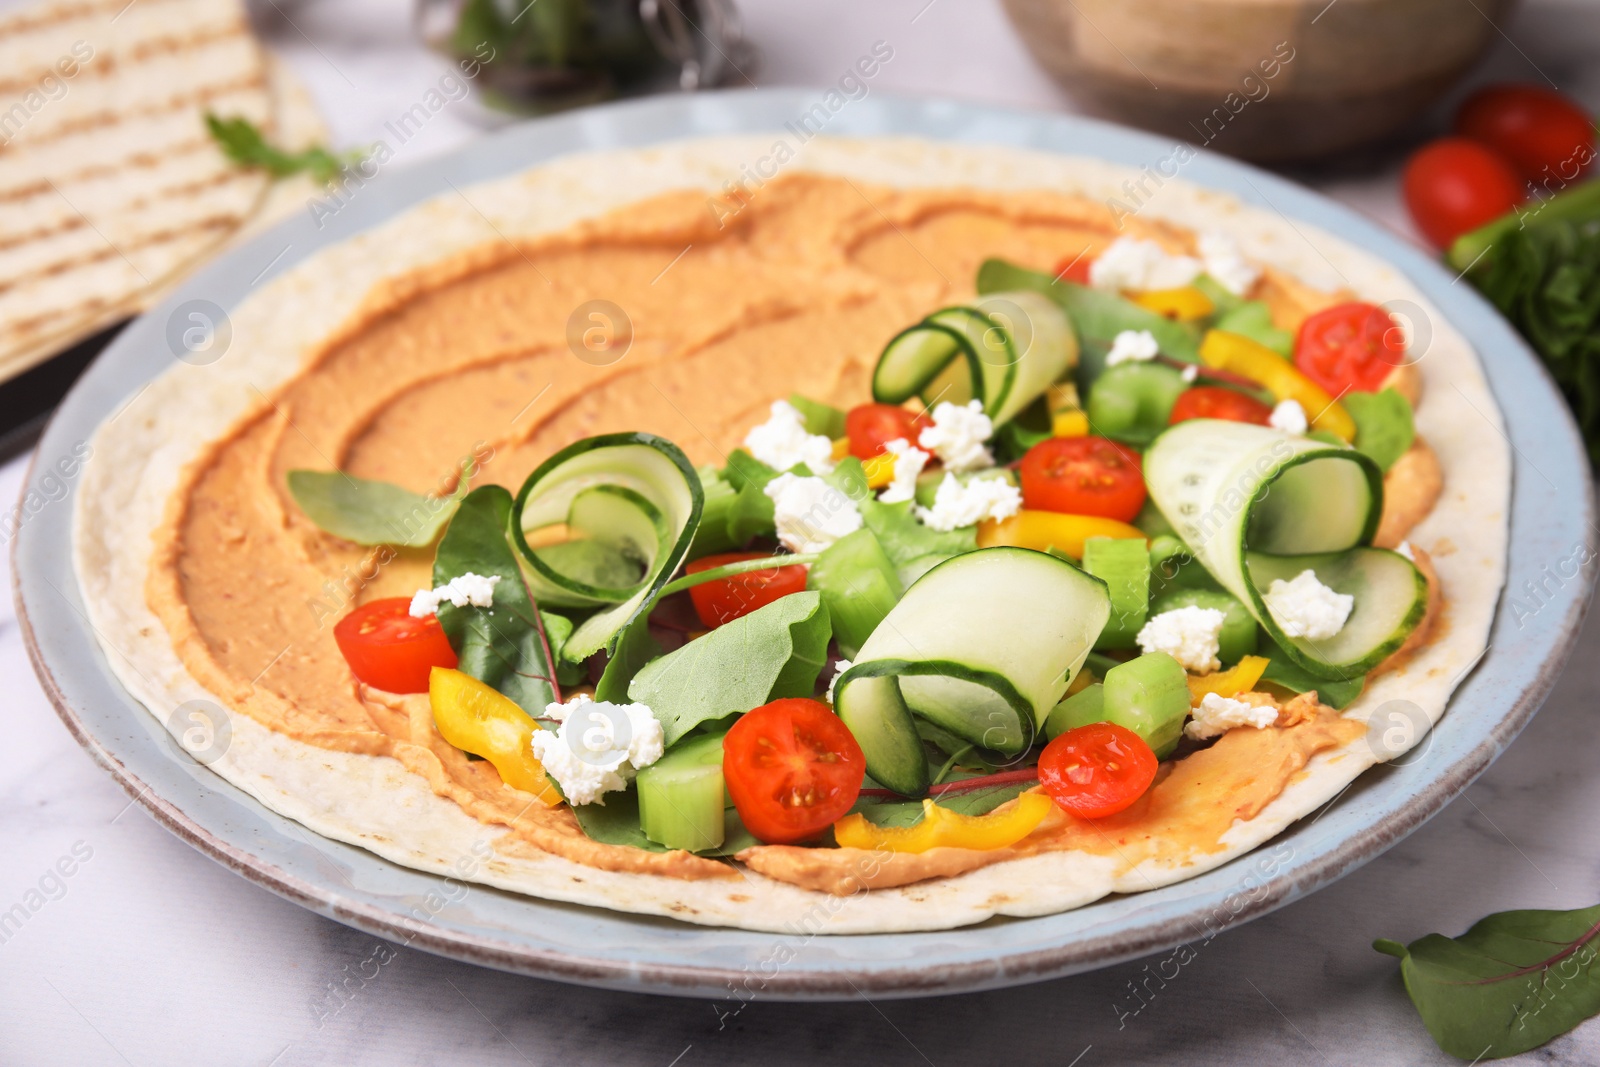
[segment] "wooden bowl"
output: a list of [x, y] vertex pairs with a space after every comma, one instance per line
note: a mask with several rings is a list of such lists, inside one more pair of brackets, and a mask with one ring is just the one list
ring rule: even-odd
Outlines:
[[1271, 162], [1312, 159], [1384, 139], [1425, 110], [1459, 79], [1496, 38], [1516, 0], [1203, 0], [1003, 0], [1007, 12], [1034, 56], [1086, 108], [1099, 115], [1243, 158]]

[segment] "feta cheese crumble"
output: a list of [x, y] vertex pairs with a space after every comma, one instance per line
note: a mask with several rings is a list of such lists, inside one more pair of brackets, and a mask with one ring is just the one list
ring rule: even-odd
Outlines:
[[536, 729], [531, 740], [532, 751], [548, 775], [555, 780], [571, 805], [578, 806], [602, 801], [603, 793], [624, 790], [639, 769], [651, 765], [662, 756], [664, 747], [662, 726], [645, 704], [597, 702], [581, 694], [566, 703], [547, 704], [546, 715], [560, 722], [558, 730]]
[[1315, 641], [1333, 637], [1342, 629], [1353, 608], [1354, 599], [1352, 595], [1338, 593], [1319, 581], [1312, 569], [1305, 569], [1290, 581], [1274, 580], [1263, 598], [1269, 612], [1287, 636]]
[[1209, 233], [1201, 236], [1198, 242], [1198, 248], [1204, 267], [1205, 273], [1235, 295], [1244, 296], [1253, 288], [1260, 275], [1260, 269], [1244, 257], [1237, 243], [1229, 236], [1218, 233]]
[[878, 498], [883, 503], [898, 503], [914, 498], [917, 479], [931, 457], [929, 453], [913, 446], [905, 438], [898, 438], [885, 443], [885, 451], [895, 457], [892, 481], [880, 494]]
[[994, 427], [991, 419], [984, 413], [981, 401], [975, 399], [962, 406], [947, 401], [938, 403], [932, 413], [932, 424], [921, 430], [917, 441], [921, 448], [937, 456], [949, 471], [963, 472], [994, 466], [993, 457], [984, 444], [993, 435]]
[[1178, 288], [1189, 285], [1202, 270], [1202, 263], [1193, 257], [1167, 254], [1157, 242], [1124, 237], [1115, 241], [1089, 265], [1090, 284], [1101, 289], [1144, 291]]
[[1197, 364], [1187, 364], [1181, 372], [1182, 380], [1187, 383], [1193, 383], [1198, 379], [1199, 367]]
[[828, 686], [826, 696], [827, 701], [831, 706], [835, 701], [835, 690], [840, 677], [853, 666], [852, 661], [841, 659], [836, 662], [836, 670]]
[[1136, 640], [1143, 653], [1164, 652], [1172, 656], [1187, 672], [1203, 674], [1219, 669], [1220, 632], [1225, 620], [1225, 613], [1219, 609], [1187, 606], [1163, 612], [1149, 619], [1136, 636]]
[[778, 538], [789, 550], [799, 553], [818, 552], [828, 547], [840, 538], [863, 527], [863, 519], [856, 505], [842, 492], [818, 477], [805, 477], [785, 472], [765, 485], [764, 492], [774, 502], [774, 518]]
[[744, 445], [757, 460], [779, 471], [786, 471], [802, 463], [814, 474], [825, 474], [833, 471], [832, 441], [825, 436], [809, 434], [805, 428], [803, 416], [793, 405], [782, 399], [771, 403], [769, 420], [751, 429], [744, 439]]
[[456, 607], [474, 606], [479, 607], [492, 607], [494, 586], [502, 579], [500, 575], [484, 576], [467, 572], [436, 588], [419, 590], [414, 594], [409, 607], [409, 616], [421, 618], [436, 614], [441, 603], [448, 601]]
[[1299, 402], [1293, 399], [1286, 399], [1279, 402], [1273, 409], [1269, 421], [1271, 427], [1285, 433], [1303, 436], [1309, 428], [1309, 422], [1305, 410]]
[[987, 476], [974, 478], [964, 484], [948, 471], [937, 488], [933, 508], [915, 507], [916, 517], [932, 529], [946, 532], [973, 525], [985, 520], [1001, 520], [1014, 516], [1022, 507], [1021, 491], [1002, 476]]
[[1115, 366], [1123, 363], [1148, 361], [1153, 359], [1159, 354], [1159, 344], [1151, 332], [1147, 330], [1123, 330], [1116, 335], [1106, 359], [1106, 366]]
[[1259, 729], [1275, 724], [1278, 716], [1277, 709], [1270, 705], [1257, 706], [1242, 700], [1221, 696], [1215, 693], [1207, 693], [1197, 707], [1191, 710], [1192, 719], [1185, 725], [1184, 735], [1194, 740], [1205, 740], [1218, 736], [1236, 727], [1249, 726]]

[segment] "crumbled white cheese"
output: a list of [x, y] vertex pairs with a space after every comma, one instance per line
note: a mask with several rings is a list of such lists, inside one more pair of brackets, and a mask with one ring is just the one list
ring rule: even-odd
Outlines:
[[993, 421], [983, 412], [983, 403], [975, 399], [962, 406], [947, 401], [937, 404], [932, 413], [932, 424], [921, 430], [917, 444], [937, 456], [947, 470], [961, 472], [991, 467], [995, 461], [984, 445], [994, 433]]
[[1299, 402], [1293, 399], [1284, 399], [1273, 408], [1269, 421], [1270, 427], [1292, 435], [1303, 435], [1308, 431], [1309, 423], [1305, 410]]
[[1136, 636], [1136, 640], [1143, 653], [1164, 652], [1172, 656], [1188, 672], [1202, 674], [1219, 669], [1220, 634], [1226, 615], [1219, 609], [1185, 606], [1160, 613], [1149, 619]]
[[829, 683], [826, 696], [827, 701], [831, 706], [835, 701], [835, 690], [840, 677], [853, 666], [852, 661], [841, 659], [837, 661], [835, 673]]
[[493, 603], [493, 591], [501, 576], [484, 576], [469, 572], [458, 576], [447, 583], [434, 589], [419, 590], [414, 594], [409, 607], [410, 616], [420, 618], [435, 614], [442, 602], [448, 601], [456, 607], [474, 606], [479, 607], [490, 607]]
[[1395, 551], [1410, 561], [1415, 562], [1415, 556], [1409, 541], [1403, 541], [1396, 547]]
[[663, 728], [646, 705], [597, 702], [581, 694], [565, 704], [547, 704], [546, 715], [560, 722], [559, 730], [536, 729], [531, 740], [532, 751], [548, 775], [556, 781], [570, 804], [576, 806], [600, 802], [604, 793], [623, 790], [638, 770], [654, 763], [664, 753]]
[[813, 474], [825, 474], [833, 471], [832, 441], [825, 436], [810, 434], [806, 431], [803, 416], [793, 405], [782, 399], [771, 403], [769, 420], [751, 429], [744, 439], [744, 445], [757, 460], [781, 472], [803, 463]]
[[1290, 581], [1274, 580], [1263, 598], [1269, 612], [1287, 636], [1315, 641], [1333, 637], [1342, 629], [1353, 608], [1354, 599], [1352, 595], [1338, 593], [1322, 583], [1311, 569], [1305, 569]]
[[913, 499], [915, 494], [917, 479], [931, 457], [929, 453], [913, 446], [903, 437], [886, 442], [885, 451], [895, 457], [892, 480], [879, 496], [879, 500], [884, 503], [897, 503]]
[[1205, 740], [1218, 736], [1235, 727], [1250, 726], [1259, 729], [1275, 724], [1278, 714], [1277, 709], [1270, 705], [1257, 706], [1241, 700], [1221, 696], [1215, 693], [1206, 693], [1198, 707], [1191, 710], [1192, 718], [1184, 728], [1185, 735], [1194, 740]]
[[1244, 296], [1253, 288], [1261, 273], [1260, 269], [1244, 257], [1237, 243], [1229, 236], [1218, 233], [1210, 233], [1200, 236], [1198, 247], [1204, 267], [1205, 273], [1235, 295]]
[[1159, 345], [1153, 334], [1147, 330], [1124, 330], [1116, 334], [1106, 359], [1106, 366], [1114, 366], [1128, 362], [1142, 362], [1154, 359], [1159, 354]]
[[1181, 372], [1182, 380], [1187, 383], [1192, 383], [1196, 381], [1199, 371], [1199, 366], [1196, 364], [1187, 364]]
[[998, 521], [1014, 516], [1022, 507], [1021, 491], [1002, 476], [976, 477], [963, 484], [952, 473], [946, 473], [937, 490], [933, 508], [915, 507], [916, 516], [929, 528], [947, 532], [988, 520]]
[[840, 538], [861, 528], [863, 519], [855, 503], [844, 493], [817, 477], [804, 477], [785, 472], [765, 485], [764, 492], [774, 503], [774, 518], [778, 538], [789, 550], [799, 553], [818, 552], [828, 547]]
[[1202, 270], [1202, 263], [1193, 257], [1168, 255], [1156, 242], [1123, 237], [1115, 241], [1090, 264], [1089, 277], [1093, 287], [1114, 290], [1148, 291], [1177, 288], [1189, 285]]

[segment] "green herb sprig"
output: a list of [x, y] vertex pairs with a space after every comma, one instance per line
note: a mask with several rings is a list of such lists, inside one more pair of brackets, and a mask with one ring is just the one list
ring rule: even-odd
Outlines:
[[240, 166], [264, 170], [276, 179], [306, 172], [321, 184], [331, 184], [343, 175], [346, 170], [359, 164], [368, 155], [365, 149], [342, 153], [335, 153], [320, 145], [314, 145], [298, 152], [289, 152], [270, 143], [257, 126], [242, 117], [223, 118], [209, 112], [205, 116], [206, 125], [211, 135], [229, 159]]

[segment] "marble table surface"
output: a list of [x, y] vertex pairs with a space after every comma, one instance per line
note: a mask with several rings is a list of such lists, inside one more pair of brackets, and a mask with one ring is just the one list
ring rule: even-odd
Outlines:
[[[1590, 624], [1557, 691], [1510, 751], [1445, 812], [1383, 856], [1323, 891], [1216, 939], [1133, 1015], [1128, 985], [1146, 978], [1144, 960], [1028, 988], [920, 1001], [866, 1001], [819, 1005], [719, 1004], [597, 991], [505, 975], [384, 943], [309, 913], [235, 877], [159, 828], [74, 744], [35, 684], [9, 600], [0, 606], [0, 678], [6, 735], [0, 746], [0, 913], [37, 891], [45, 901], [18, 930], [0, 933], [0, 1064], [615, 1064], [673, 1067], [760, 1061], [770, 1066], [844, 1060], [875, 1064], [1239, 1064], [1263, 1062], [1380, 1065], [1451, 1063], [1428, 1038], [1403, 992], [1394, 961], [1370, 949], [1373, 938], [1459, 932], [1491, 910], [1591, 906], [1600, 895], [1600, 842], [1588, 820], [1600, 806], [1600, 780], [1587, 769], [1600, 738], [1592, 697], [1600, 681], [1600, 621]], [[742, 0], [749, 32], [762, 53], [753, 80], [776, 85], [829, 83], [872, 40], [893, 38], [898, 52], [880, 87], [1038, 106], [1071, 106], [1027, 57], [992, 0]], [[406, 5], [395, 0], [261, 0], [260, 28], [311, 87], [339, 144], [368, 143], [443, 72], [411, 39]], [[1524, 6], [1481, 76], [1551, 80], [1600, 106], [1600, 8], [1536, 2]], [[1404, 231], [1392, 159], [1378, 158], [1341, 175], [1301, 177]], [[396, 166], [463, 143], [482, 129], [482, 114], [467, 101], [442, 111], [396, 155]], [[1524, 1060], [1575, 1065], [1600, 1063], [1600, 1024], [1586, 1024]], [[23, 459], [0, 466], [0, 500], [16, 500], [25, 474]]]

